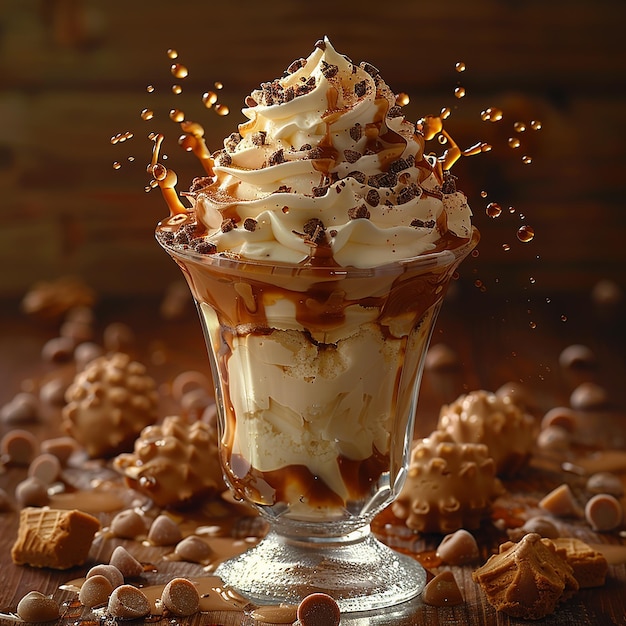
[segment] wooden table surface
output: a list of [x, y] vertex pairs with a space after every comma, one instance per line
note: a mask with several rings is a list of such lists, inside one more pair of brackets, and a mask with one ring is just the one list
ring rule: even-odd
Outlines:
[[[510, 382], [521, 383], [528, 392], [538, 420], [553, 406], [567, 406], [572, 389], [583, 379], [593, 379], [606, 389], [611, 403], [606, 409], [581, 412], [588, 449], [607, 445], [623, 449], [626, 435], [626, 396], [624, 392], [626, 343], [621, 325], [624, 313], [597, 308], [588, 293], [568, 297], [525, 293], [517, 295], [480, 292], [472, 286], [460, 283], [444, 306], [432, 343], [446, 343], [459, 354], [461, 369], [443, 374], [426, 370], [423, 381], [416, 435], [426, 436], [436, 424], [440, 404], [454, 400], [460, 393], [482, 388], [493, 391]], [[0, 623], [12, 623], [10, 615], [23, 595], [36, 589], [71, 605], [59, 624], [73, 626], [82, 623], [71, 603], [76, 594], [59, 586], [84, 574], [94, 562], [105, 562], [115, 545], [124, 545], [141, 561], [155, 566], [146, 572], [144, 584], [160, 583], [174, 576], [202, 576], [201, 566], [164, 560], [156, 549], [135, 541], [115, 539], [94, 542], [89, 562], [83, 567], [64, 572], [13, 565], [10, 554], [19, 522], [16, 510], [0, 514], [0, 613]], [[162, 319], [158, 313], [159, 302], [101, 302], [96, 308], [97, 334], [110, 322], [126, 322], [135, 332], [134, 348], [157, 381], [165, 385], [186, 369], [208, 369], [200, 328], [191, 306], [175, 321]], [[9, 301], [0, 306], [0, 404], [7, 402], [21, 389], [33, 387], [58, 366], [44, 363], [40, 355], [44, 342], [58, 333], [58, 326], [28, 318], [19, 311], [19, 302]], [[471, 579], [472, 566], [452, 568], [466, 600], [457, 607], [437, 608], [425, 605], [419, 598], [400, 607], [342, 620], [342, 624], [419, 625], [455, 624], [459, 626], [520, 624], [525, 623], [494, 611]], [[535, 623], [574, 626], [609, 624], [626, 625], [626, 564], [611, 564], [606, 584], [601, 588], [581, 590], [553, 614]], [[582, 478], [545, 465], [537, 456], [519, 475], [505, 483], [508, 493], [503, 505], [513, 512], [516, 502], [535, 504], [548, 490], [567, 480], [582, 498]], [[438, 544], [442, 537], [412, 534], [386, 511], [374, 526], [384, 540], [424, 560]], [[560, 351], [572, 344], [585, 344], [596, 354], [596, 366], [576, 375], [559, 364]], [[603, 544], [626, 544], [619, 532], [594, 534], [583, 520], [559, 522], [563, 530], [591, 542]], [[247, 615], [233, 612], [203, 613], [177, 624], [258, 624]], [[483, 557], [487, 558], [507, 536], [488, 521], [477, 533]], [[0, 475], [0, 486], [12, 497], [14, 487], [27, 470], [7, 467]], [[59, 432], [58, 415], [27, 426], [44, 437]], [[2, 436], [15, 426], [2, 422]], [[171, 412], [172, 406], [162, 406], [163, 413]], [[101, 513], [105, 525], [111, 514]]]

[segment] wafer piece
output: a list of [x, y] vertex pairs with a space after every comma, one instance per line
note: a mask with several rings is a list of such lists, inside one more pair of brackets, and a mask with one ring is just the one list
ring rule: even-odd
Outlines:
[[85, 562], [95, 534], [100, 528], [100, 521], [92, 516], [77, 510], [63, 510], [33, 507], [28, 507], [21, 510], [18, 535], [11, 552], [13, 562], [18, 565], [29, 565], [35, 567], [49, 567], [55, 569], [67, 569]]
[[580, 588], [596, 587], [604, 585], [608, 568], [608, 563], [605, 556], [581, 540], [570, 537], [559, 537], [552, 540], [557, 549], [564, 549], [567, 562], [569, 563], [573, 570], [574, 576], [578, 582]]

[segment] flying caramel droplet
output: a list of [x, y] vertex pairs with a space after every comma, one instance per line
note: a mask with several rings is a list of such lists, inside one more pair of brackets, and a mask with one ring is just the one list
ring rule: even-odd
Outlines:
[[526, 243], [532, 241], [535, 235], [535, 231], [532, 227], [527, 225], [523, 225], [518, 229], [517, 233], [517, 237], [521, 242]]
[[188, 76], [188, 69], [183, 65], [179, 63], [174, 63], [171, 67], [171, 72], [173, 76], [180, 79], [184, 78]]
[[145, 121], [151, 120], [154, 116], [154, 114], [152, 110], [148, 109], [143, 109], [140, 114], [141, 118]]

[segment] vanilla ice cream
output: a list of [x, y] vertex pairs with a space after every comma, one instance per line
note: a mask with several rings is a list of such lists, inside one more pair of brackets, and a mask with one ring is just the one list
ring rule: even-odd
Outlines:
[[183, 123], [184, 140], [201, 158], [207, 175], [195, 179], [187, 194], [188, 209], [173, 194], [172, 175], [158, 162], [152, 170], [170, 204], [171, 214], [157, 228], [157, 239], [178, 263], [190, 284], [204, 326], [222, 413], [221, 452], [226, 475], [236, 494], [253, 502], [272, 516], [346, 521], [381, 509], [400, 487], [409, 446], [404, 433], [411, 430], [423, 358], [444, 292], [455, 268], [479, 240], [466, 199], [435, 157], [425, 155], [421, 125], [406, 121], [392, 91], [369, 63], [353, 64], [326, 40], [318, 42], [310, 57], [293, 62], [282, 78], [261, 85], [246, 98], [245, 122], [224, 141], [224, 149], [207, 156], [199, 124]]

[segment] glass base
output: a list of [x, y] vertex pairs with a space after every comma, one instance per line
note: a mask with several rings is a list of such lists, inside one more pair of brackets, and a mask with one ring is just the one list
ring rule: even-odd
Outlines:
[[343, 613], [369, 611], [402, 603], [420, 594], [426, 582], [426, 573], [418, 561], [395, 551], [376, 539], [367, 527], [347, 535], [335, 538], [300, 537], [288, 536], [272, 531], [255, 547], [242, 554], [219, 565], [215, 572], [222, 580], [245, 598], [258, 605], [279, 604], [298, 604], [307, 594], [322, 592], [334, 597]]

